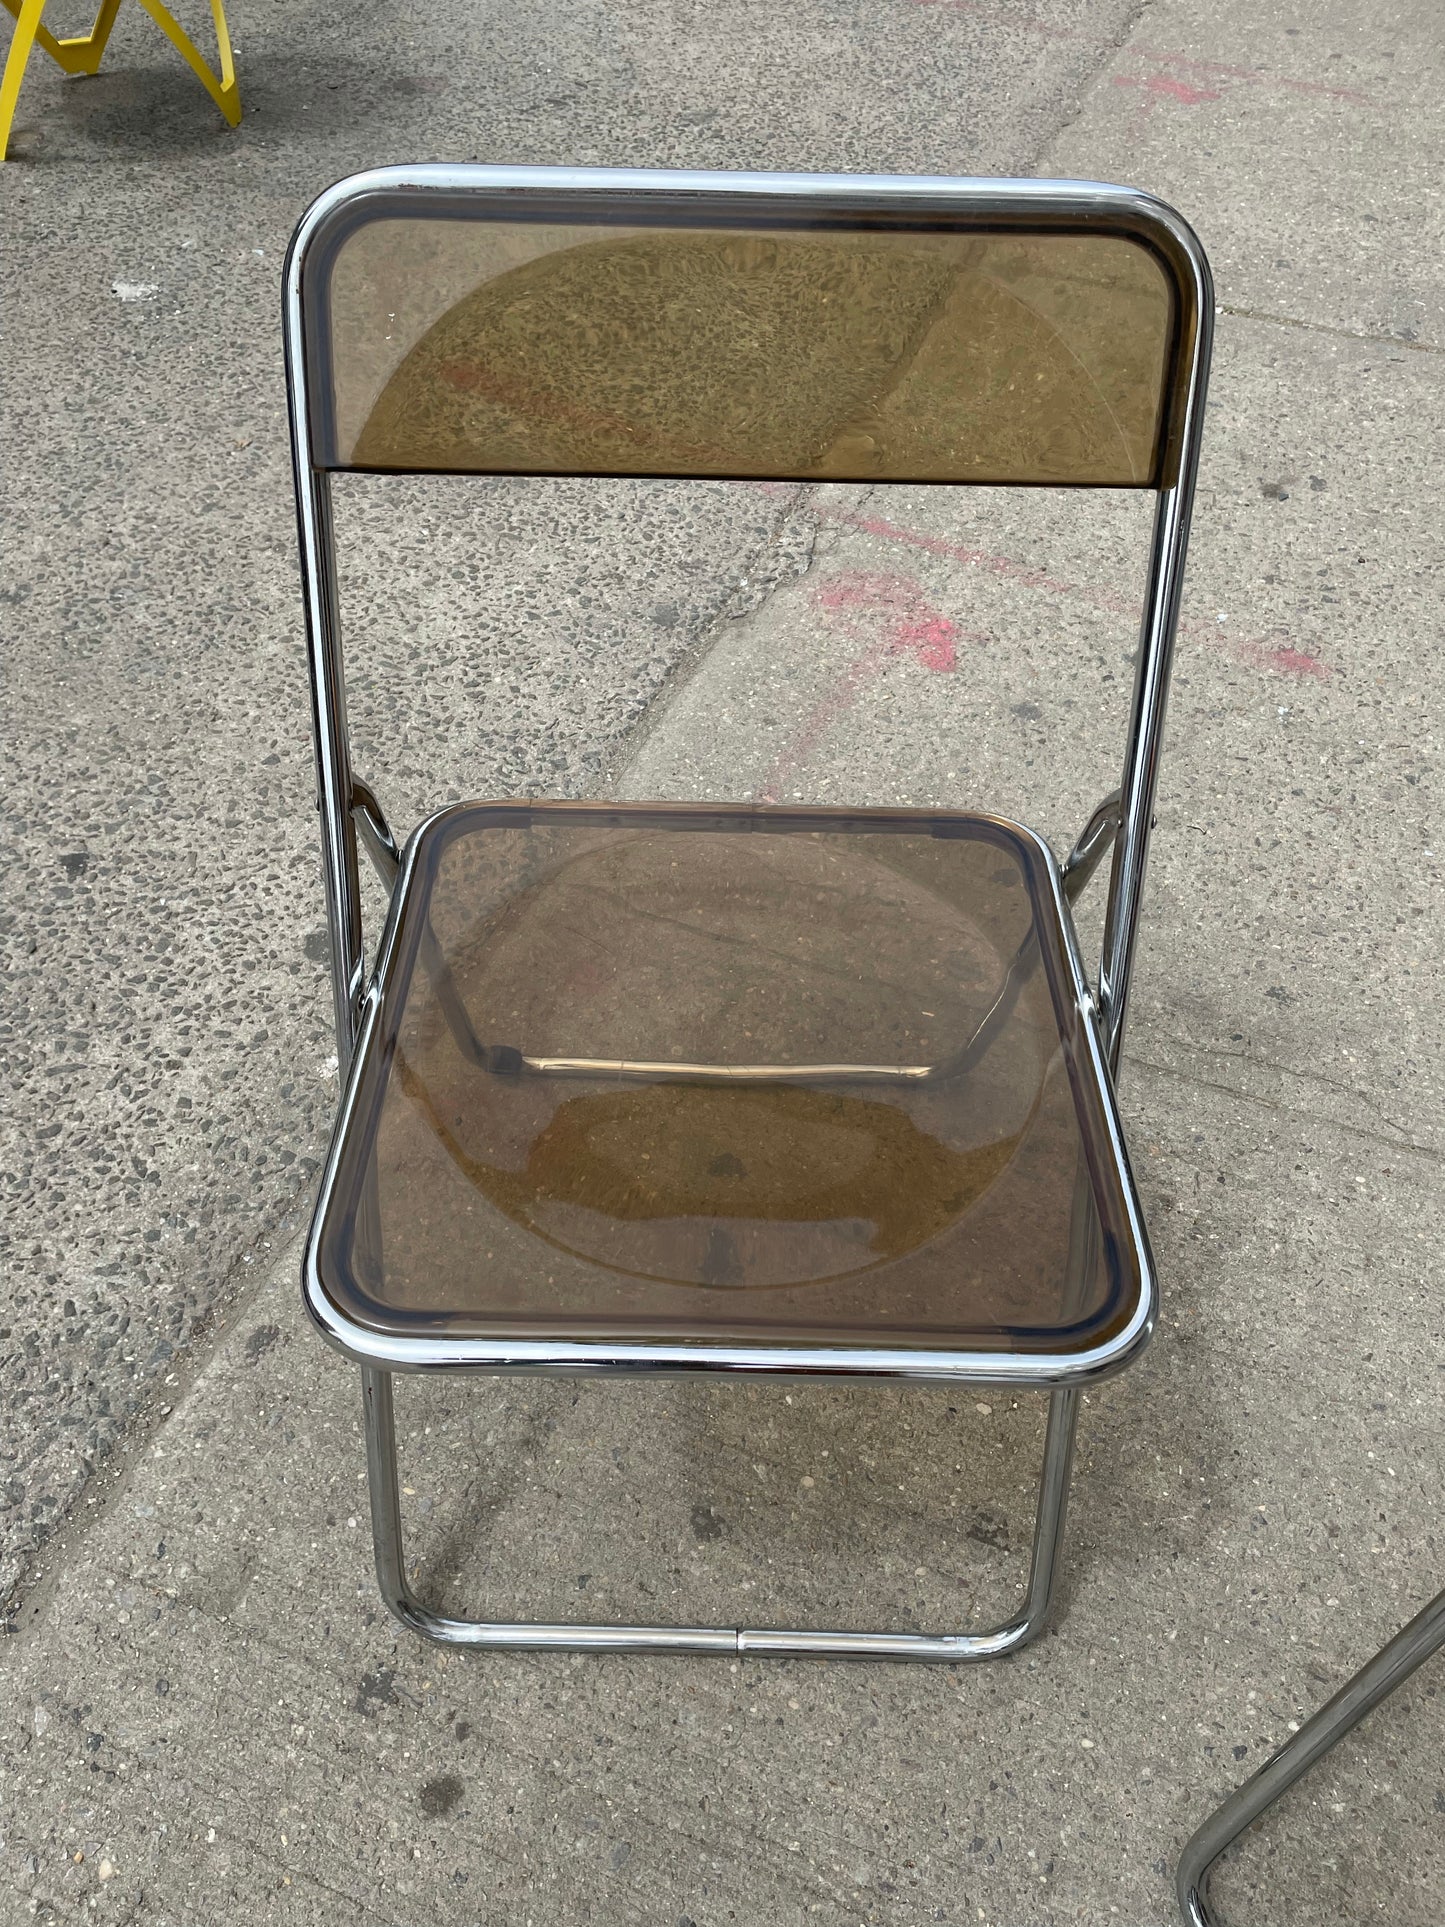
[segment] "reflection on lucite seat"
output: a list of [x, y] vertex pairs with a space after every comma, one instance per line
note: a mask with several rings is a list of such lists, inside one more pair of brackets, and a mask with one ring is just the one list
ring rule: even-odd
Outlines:
[[699, 475], [1149, 485], [1157, 473], [1161, 395], [1174, 318], [1168, 283], [1156, 257], [1125, 237], [839, 232], [605, 232], [410, 221], [373, 223], [341, 248], [332, 279], [332, 324], [338, 342], [332, 424], [339, 462], [374, 469]]
[[1079, 1241], [1081, 1126], [1051, 932], [1030, 842], [987, 819], [898, 817], [824, 828], [770, 815], [493, 809], [455, 811], [439, 831], [411, 907], [411, 962], [388, 1001], [386, 1063], [348, 1179], [355, 1205], [324, 1267], [330, 1286], [361, 1317], [384, 1328], [698, 1339], [713, 1335], [1022, 1349], [1097, 1342], [1112, 1315], [1132, 1309], [1138, 1280], [1121, 1278], [1111, 1241]]

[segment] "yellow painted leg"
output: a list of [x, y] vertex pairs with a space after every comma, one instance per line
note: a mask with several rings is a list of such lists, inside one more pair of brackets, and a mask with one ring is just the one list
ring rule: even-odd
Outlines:
[[15, 108], [28, 58], [39, 29], [44, 0], [23, 0], [18, 6], [3, 0], [16, 22], [3, 74], [0, 78], [0, 160], [4, 159]]
[[231, 126], [239, 124], [242, 112], [228, 29], [221, 0], [210, 0], [217, 40], [220, 66], [219, 76], [210, 68], [168, 9], [157, 0], [139, 0], [142, 6], [183, 56]]
[[69, 76], [93, 75], [97, 72], [120, 6], [120, 0], [103, 0], [89, 35], [55, 41], [43, 27], [38, 37], [45, 48]]
[[[17, 21], [0, 86], [0, 160], [4, 159], [19, 91], [32, 46], [36, 43], [70, 76], [94, 74], [98, 70], [121, 0], [102, 0], [92, 31], [87, 35], [57, 40], [40, 20], [46, 0], [0, 0]], [[211, 69], [170, 11], [158, 0], [139, 0], [142, 6], [181, 54], [232, 127], [239, 123], [242, 112], [223, 0], [210, 0], [218, 47], [220, 74]]]
[[[90, 75], [97, 71], [118, 12], [121, 0], [103, 0], [89, 35], [57, 39], [37, 17], [33, 38], [67, 75]], [[22, 10], [21, 0], [0, 0], [1, 4], [19, 20]]]

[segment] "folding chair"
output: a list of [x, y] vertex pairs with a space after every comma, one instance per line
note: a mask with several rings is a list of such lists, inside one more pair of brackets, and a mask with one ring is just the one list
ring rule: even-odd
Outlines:
[[[42, 23], [45, 0], [0, 0], [16, 22], [0, 86], [0, 162], [6, 157], [10, 131], [23, 77], [33, 47], [37, 42], [68, 76], [88, 76], [97, 73], [119, 9], [120, 0], [103, 0], [89, 35], [57, 39]], [[138, 1], [187, 62], [232, 128], [239, 124], [242, 112], [230, 40], [222, 0], [210, 0], [218, 47], [220, 74], [213, 71], [170, 11], [158, 0]]]
[[[428, 166], [361, 174], [323, 194], [297, 228], [286, 272], [286, 344], [337, 1032], [344, 1091], [304, 1265], [305, 1300], [326, 1338], [361, 1366], [377, 1572], [386, 1603], [403, 1623], [446, 1645], [977, 1660], [1011, 1652], [1040, 1632], [1054, 1591], [1080, 1390], [1137, 1357], [1155, 1321], [1155, 1280], [1112, 1090], [1134, 948], [1195, 474], [1213, 315], [1209, 269], [1193, 233], [1169, 208], [1135, 191], [1082, 183]], [[346, 471], [1098, 486], [1154, 490], [1157, 500], [1123, 773], [1061, 865], [1039, 835], [978, 812], [495, 800], [440, 809], [401, 844], [350, 762], [329, 478]], [[953, 1634], [478, 1622], [443, 1615], [414, 1597], [403, 1556], [391, 1379], [395, 1372], [820, 1376], [1037, 1388], [1050, 1397], [1032, 1560], [1024, 1603], [995, 1631]], [[1114, 845], [1098, 989], [1084, 973], [1068, 903]], [[367, 975], [358, 870], [363, 844], [391, 896], [374, 969]]]

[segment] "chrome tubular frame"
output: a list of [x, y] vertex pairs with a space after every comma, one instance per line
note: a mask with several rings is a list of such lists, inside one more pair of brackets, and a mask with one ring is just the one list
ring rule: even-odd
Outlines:
[[[324, 1334], [362, 1368], [375, 1552], [382, 1594], [399, 1621], [434, 1641], [465, 1647], [757, 1653], [959, 1661], [991, 1658], [1018, 1649], [1042, 1629], [1054, 1593], [1081, 1386], [1122, 1367], [1146, 1341], [1156, 1312], [1152, 1274], [1130, 1327], [1088, 1357], [881, 1351], [837, 1347], [631, 1345], [528, 1341], [457, 1344], [428, 1338], [384, 1340], [328, 1310], [308, 1255], [306, 1299]], [[1029, 1580], [1021, 1610], [991, 1633], [963, 1635], [479, 1623], [433, 1614], [412, 1596], [403, 1561], [391, 1374], [460, 1369], [492, 1373], [809, 1374], [1033, 1387], [1049, 1393], [1049, 1413]], [[309, 252], [336, 215], [367, 195], [483, 193], [690, 197], [717, 208], [762, 197], [827, 210], [960, 212], [1003, 226], [1027, 220], [1110, 221], [1145, 231], [1169, 259], [1181, 302], [1180, 351], [1173, 387], [1120, 792], [1095, 811], [1063, 869], [1052, 868], [1064, 929], [1074, 943], [1069, 905], [1113, 840], [1114, 850], [1097, 1001], [1078, 974], [1086, 1033], [1106, 1092], [1118, 1059], [1137, 931], [1199, 447], [1214, 315], [1210, 270], [1196, 237], [1174, 211], [1146, 193], [1088, 182], [437, 166], [378, 169], [335, 185], [314, 203], [296, 230], [285, 271], [285, 341], [339, 1063], [345, 1091], [323, 1197], [350, 1109], [352, 1068], [363, 1023], [376, 1014], [366, 976], [358, 867], [359, 837], [398, 903], [408, 866], [374, 798], [352, 771], [348, 737], [329, 476], [313, 449], [303, 285]], [[927, 1076], [932, 1066], [873, 1066], [877, 1076]], [[540, 1074], [568, 1074], [571, 1064], [537, 1063]], [[988, 1047], [989, 1017], [967, 1053]], [[652, 1067], [616, 1066], [618, 1073], [652, 1074]], [[1006, 1015], [1008, 983], [996, 1009]]]
[[1051, 1399], [1028, 1588], [1020, 1610], [993, 1631], [978, 1634], [934, 1635], [875, 1632], [480, 1621], [447, 1617], [418, 1602], [405, 1570], [391, 1373], [365, 1366], [362, 1376], [373, 1536], [378, 1584], [388, 1608], [403, 1625], [435, 1643], [478, 1649], [594, 1651], [752, 1653], [784, 1657], [844, 1657], [961, 1663], [996, 1658], [1022, 1647], [1044, 1629], [1054, 1594], [1074, 1445], [1078, 1390], [1057, 1391]]
[[1186, 1845], [1179, 1863], [1176, 1882], [1179, 1904], [1187, 1927], [1220, 1927], [1207, 1898], [1207, 1879], [1214, 1864], [1287, 1790], [1445, 1644], [1445, 1595], [1443, 1591], [1397, 1634], [1208, 1818]]
[[1123, 792], [1116, 789], [1099, 804], [1091, 815], [1060, 868], [1061, 883], [1066, 898], [1071, 905], [1077, 900], [1118, 835]]
[[[1161, 492], [1156, 508], [1144, 623], [1137, 659], [1126, 752], [1099, 978], [1099, 1005], [1111, 1070], [1117, 1070], [1139, 921], [1149, 839], [1152, 829], [1168, 689], [1177, 626], [1194, 483], [1193, 464], [1188, 464], [1174, 487]], [[1196, 447], [1204, 395], [1191, 396], [1193, 443]]]

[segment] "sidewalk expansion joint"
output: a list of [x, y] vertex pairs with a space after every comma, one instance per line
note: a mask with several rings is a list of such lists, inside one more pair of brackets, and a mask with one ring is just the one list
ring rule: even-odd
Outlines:
[[1347, 328], [1248, 308], [1220, 304], [1215, 308], [1217, 314], [1374, 345], [1394, 347], [1413, 352], [1432, 354], [1445, 354], [1445, 344], [1414, 340], [1402, 335]]

